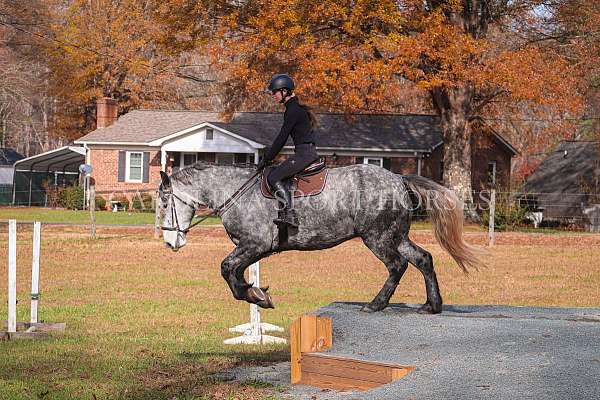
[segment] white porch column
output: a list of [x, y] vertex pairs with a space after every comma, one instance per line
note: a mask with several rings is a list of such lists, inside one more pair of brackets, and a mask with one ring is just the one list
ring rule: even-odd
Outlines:
[[166, 172], [166, 170], [167, 154], [165, 150], [161, 148], [161, 171]]
[[422, 158], [419, 156], [417, 159], [417, 175], [420, 176], [421, 176], [422, 162]]

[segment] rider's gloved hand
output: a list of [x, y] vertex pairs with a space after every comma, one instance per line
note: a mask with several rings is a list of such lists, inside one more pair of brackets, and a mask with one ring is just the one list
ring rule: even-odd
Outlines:
[[269, 161], [265, 161], [265, 159], [262, 159], [257, 165], [257, 170], [260, 171], [262, 170], [272, 162]]

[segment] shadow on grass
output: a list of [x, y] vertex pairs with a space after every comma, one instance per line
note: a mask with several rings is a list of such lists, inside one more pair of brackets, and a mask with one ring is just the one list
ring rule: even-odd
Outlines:
[[241, 382], [224, 379], [220, 376], [232, 369], [238, 367], [272, 364], [289, 360], [290, 354], [288, 350], [266, 349], [262, 351], [235, 349], [231, 351], [184, 352], [179, 354], [180, 362], [159, 364], [136, 374], [136, 385], [123, 390], [114, 397], [129, 400], [188, 399], [202, 399], [227, 400], [235, 398], [251, 399], [278, 399], [277, 393], [278, 389], [269, 384], [258, 381]]

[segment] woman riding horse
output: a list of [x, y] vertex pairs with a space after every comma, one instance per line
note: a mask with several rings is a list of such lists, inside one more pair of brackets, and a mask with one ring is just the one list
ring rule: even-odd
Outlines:
[[277, 137], [258, 165], [258, 169], [261, 170], [271, 163], [284, 146], [290, 134], [295, 146], [295, 153], [269, 172], [267, 179], [270, 186], [275, 189], [275, 196], [284, 205], [280, 209], [277, 218], [272, 221], [277, 224], [285, 224], [297, 228], [299, 224], [293, 205], [293, 197], [290, 184], [287, 180], [303, 170], [318, 158], [316, 147], [314, 129], [317, 120], [309, 107], [300, 103], [294, 92], [295, 85], [291, 77], [285, 74], [279, 74], [272, 77], [268, 85], [267, 90], [278, 103], [285, 105], [284, 122]]

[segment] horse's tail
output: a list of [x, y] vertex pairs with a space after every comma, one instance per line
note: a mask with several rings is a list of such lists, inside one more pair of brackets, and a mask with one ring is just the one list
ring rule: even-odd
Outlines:
[[438, 242], [453, 258], [464, 272], [468, 273], [467, 266], [477, 269], [486, 265], [477, 257], [481, 251], [465, 242], [462, 235], [463, 231], [463, 204], [453, 191], [426, 178], [415, 175], [409, 175], [402, 177], [409, 189], [416, 193], [420, 203], [426, 209], [432, 220], [434, 236]]

